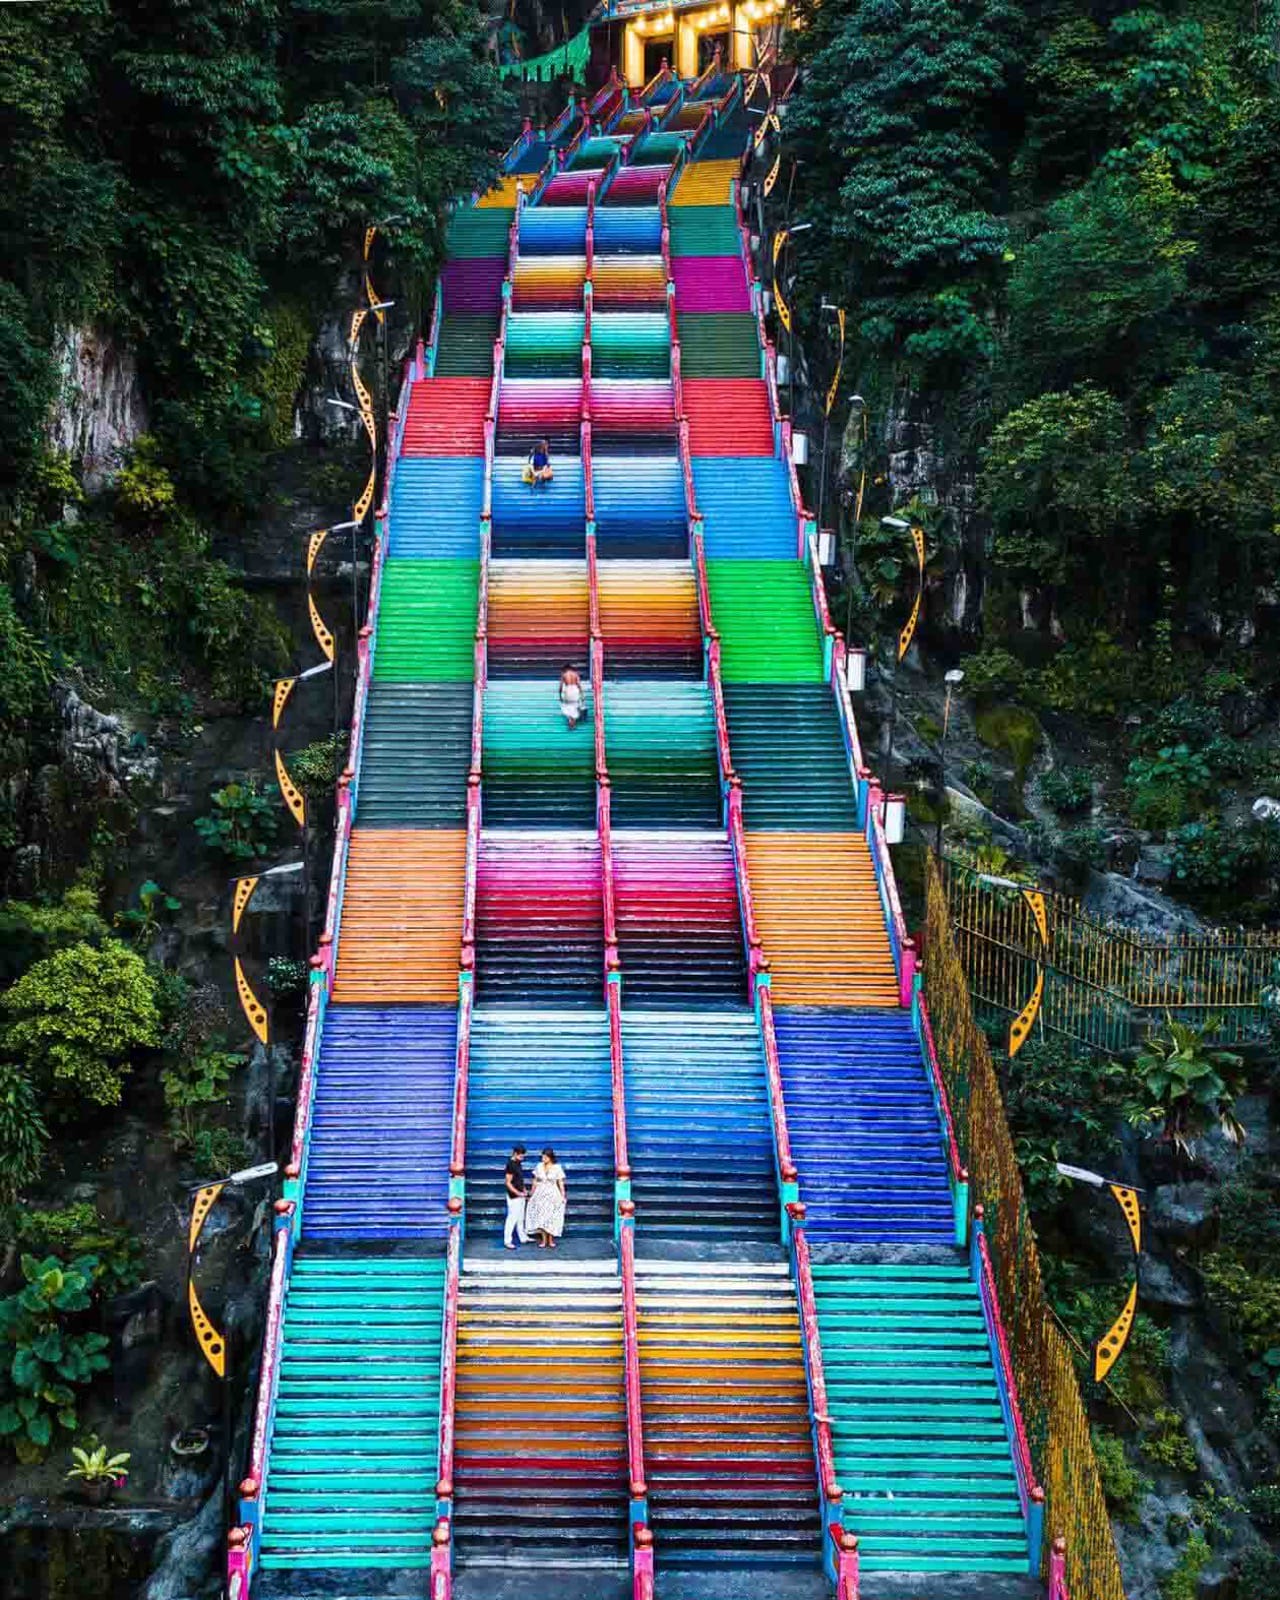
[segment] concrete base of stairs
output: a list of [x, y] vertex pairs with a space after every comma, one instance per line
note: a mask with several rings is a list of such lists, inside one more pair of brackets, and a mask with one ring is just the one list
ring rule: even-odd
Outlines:
[[786, 1252], [780, 1243], [693, 1240], [669, 1235], [644, 1233], [637, 1223], [636, 1238], [636, 1260], [682, 1262], [732, 1262], [755, 1264], [782, 1262], [788, 1258]]
[[1041, 1581], [1029, 1575], [943, 1572], [923, 1574], [916, 1572], [865, 1572], [860, 1576], [859, 1600], [1043, 1600], [1045, 1590]]
[[508, 1566], [459, 1563], [455, 1569], [452, 1590], [454, 1600], [529, 1600], [533, 1593], [554, 1600], [631, 1600], [632, 1588], [630, 1575], [626, 1566], [561, 1567], [540, 1562], [533, 1563], [523, 1554]]
[[857, 1244], [828, 1242], [810, 1238], [810, 1256], [815, 1263], [856, 1265], [861, 1264], [920, 1266], [931, 1265], [954, 1266], [963, 1253], [958, 1248], [949, 1245], [876, 1243]]
[[297, 1569], [266, 1569], [255, 1572], [252, 1587], [253, 1600], [409, 1600], [422, 1600], [428, 1589], [428, 1573], [424, 1567], [391, 1571], [371, 1570], [351, 1570], [320, 1572]]
[[664, 1568], [659, 1558], [655, 1576], [655, 1600], [743, 1600], [744, 1595], [768, 1596], [768, 1600], [831, 1600], [832, 1586], [819, 1565], [798, 1564], [793, 1565], [735, 1562], [727, 1552], [707, 1567]]

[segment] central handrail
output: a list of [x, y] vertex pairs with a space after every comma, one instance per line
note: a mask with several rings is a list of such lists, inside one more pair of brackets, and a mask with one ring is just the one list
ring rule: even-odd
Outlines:
[[828, 1512], [839, 1516], [843, 1493], [836, 1476], [834, 1451], [809, 1247], [803, 1222], [804, 1212], [803, 1204], [792, 1204], [793, 1229], [791, 1242], [799, 1302], [814, 1425], [820, 1489]]
[[630, 1198], [618, 1201], [619, 1225], [619, 1246], [623, 1307], [624, 1394], [626, 1409], [630, 1538], [635, 1594], [642, 1593], [642, 1577], [648, 1573], [651, 1586], [653, 1567], [653, 1537], [649, 1529], [642, 1412], [634, 1242], [635, 1208]]
[[767, 980], [756, 983], [755, 1004], [762, 1040], [783, 1216], [783, 1237], [789, 1233], [789, 1207], [799, 1199], [799, 1175], [792, 1156], [772, 1004], [771, 986]]
[[448, 1242], [440, 1359], [440, 1419], [438, 1436], [436, 1492], [436, 1517], [451, 1524], [453, 1502], [457, 1376], [457, 1343], [462, 1245], [461, 1202], [450, 1201], [452, 1215]]

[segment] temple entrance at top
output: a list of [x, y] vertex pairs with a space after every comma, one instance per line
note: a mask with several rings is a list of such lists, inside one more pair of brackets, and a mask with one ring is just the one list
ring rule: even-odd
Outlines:
[[669, 34], [664, 38], [645, 39], [644, 44], [642, 82], [647, 83], [658, 73], [665, 59], [670, 64], [674, 53], [673, 46], [673, 34]]
[[697, 72], [699, 76], [711, 66], [716, 50], [719, 49], [722, 62], [728, 63], [731, 59], [731, 35], [728, 29], [720, 32], [703, 31], [697, 34]]

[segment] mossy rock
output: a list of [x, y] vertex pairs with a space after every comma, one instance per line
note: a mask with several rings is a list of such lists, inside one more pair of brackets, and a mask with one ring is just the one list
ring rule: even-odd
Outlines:
[[1042, 736], [1041, 725], [1035, 713], [1023, 706], [1014, 704], [997, 704], [978, 708], [974, 717], [975, 734], [982, 743], [1006, 755], [1014, 767], [1017, 786], [1020, 792], [1025, 782], [1028, 769], [1039, 747]]

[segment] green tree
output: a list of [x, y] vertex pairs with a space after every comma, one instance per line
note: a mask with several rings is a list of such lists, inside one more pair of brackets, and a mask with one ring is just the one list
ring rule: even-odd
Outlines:
[[140, 956], [114, 940], [99, 947], [77, 943], [36, 963], [0, 999], [0, 1004], [9, 1019], [2, 1038], [7, 1053], [26, 1062], [39, 1083], [73, 1101], [105, 1106], [118, 1104], [133, 1053], [159, 1043], [159, 1015], [156, 1003], [155, 979]]
[[75, 1317], [89, 1308], [96, 1261], [91, 1255], [65, 1263], [52, 1255], [41, 1260], [24, 1253], [20, 1263], [25, 1286], [17, 1293], [0, 1300], [0, 1437], [11, 1440], [20, 1461], [38, 1460], [52, 1442], [56, 1427], [73, 1434], [78, 1425], [75, 1389], [89, 1383], [95, 1374], [108, 1368], [106, 1335], [76, 1330]]

